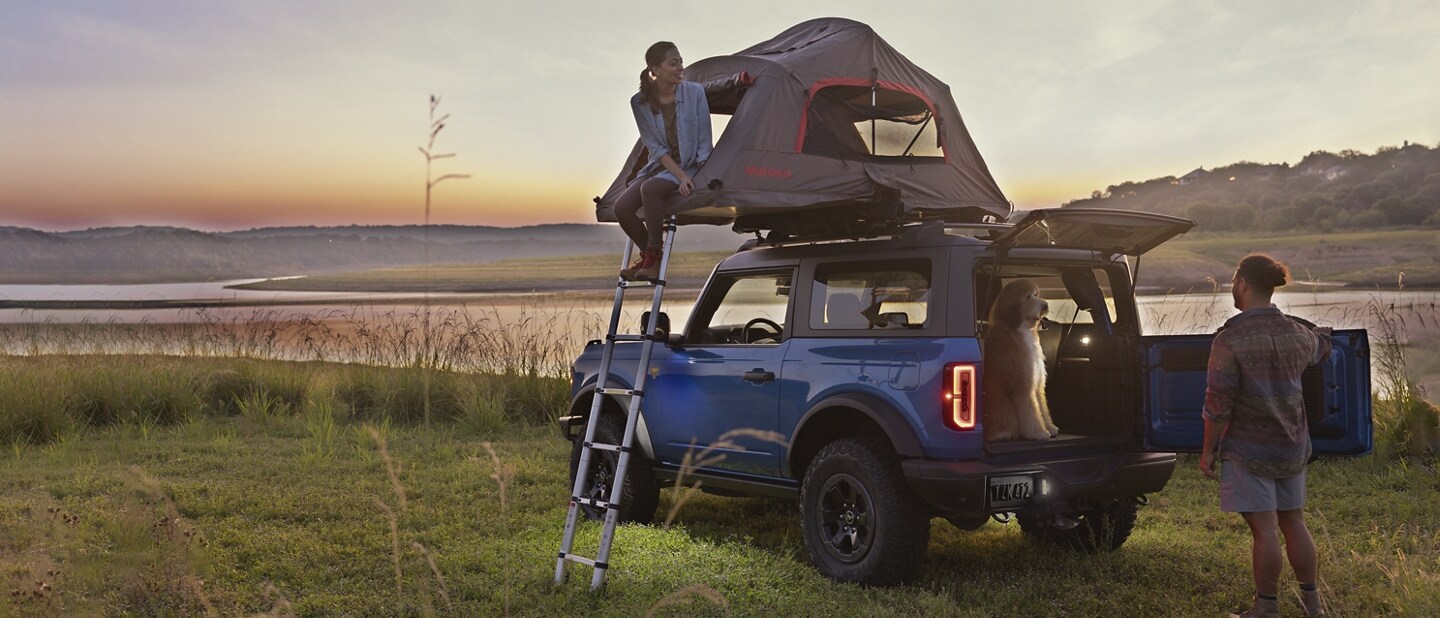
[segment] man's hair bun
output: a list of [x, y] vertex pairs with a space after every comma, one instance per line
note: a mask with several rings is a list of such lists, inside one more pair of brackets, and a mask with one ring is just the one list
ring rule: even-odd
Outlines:
[[1289, 269], [1282, 263], [1269, 255], [1254, 252], [1241, 260], [1237, 269], [1239, 276], [1243, 278], [1253, 286], [1272, 291], [1274, 288], [1286, 285], [1290, 279]]

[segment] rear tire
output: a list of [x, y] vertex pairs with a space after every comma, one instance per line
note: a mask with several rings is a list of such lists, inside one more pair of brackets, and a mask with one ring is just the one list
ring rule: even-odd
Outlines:
[[800, 504], [805, 540], [812, 561], [823, 575], [841, 581], [877, 586], [893, 585], [907, 580], [924, 560], [930, 533], [928, 510], [913, 494], [904, 479], [898, 460], [888, 442], [874, 438], [846, 438], [827, 444], [816, 455], [803, 480]]
[[[631, 455], [623, 488], [618, 501], [620, 505], [618, 519], [619, 523], [633, 523], [648, 524], [653, 520], [659, 502], [659, 487], [651, 467], [651, 461], [637, 449]], [[590, 477], [585, 494], [580, 497], [608, 500], [618, 461], [618, 453], [596, 450], [591, 453]], [[624, 421], [613, 414], [602, 414], [595, 429], [594, 443], [622, 444]], [[575, 435], [570, 458], [570, 482], [573, 489], [582, 450], [585, 433], [583, 429]], [[605, 511], [581, 504], [582, 510], [587, 518], [593, 521], [604, 521]]]
[[1097, 508], [1081, 510], [1066, 515], [1079, 521], [1079, 525], [1069, 530], [1060, 529], [1050, 523], [1048, 514], [1033, 514], [1018, 517], [1022, 532], [1027, 536], [1040, 542], [1086, 553], [1116, 550], [1125, 543], [1135, 526], [1139, 505], [1128, 497]]

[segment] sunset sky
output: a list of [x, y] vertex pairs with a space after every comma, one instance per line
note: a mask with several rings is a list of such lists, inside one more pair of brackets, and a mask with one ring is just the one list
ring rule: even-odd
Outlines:
[[637, 135], [627, 106], [647, 45], [658, 39], [674, 40], [688, 61], [737, 51], [811, 17], [840, 16], [866, 22], [902, 53], [950, 85], [967, 126], [1001, 187], [1019, 209], [1055, 205], [1122, 181], [1145, 179], [1244, 160], [1293, 163], [1310, 151], [1440, 142], [1440, 4], [1432, 1], [1154, 2], [854, 1], [601, 2], [583, 1], [316, 1], [0, 0], [0, 224], [52, 230], [139, 224], [225, 230], [277, 225], [411, 224], [423, 220], [424, 160], [415, 148], [425, 142], [429, 94], [443, 96], [441, 111], [453, 114], [439, 147], [458, 154], [436, 170], [474, 176], [437, 187], [432, 220], [437, 223], [505, 225], [593, 221], [591, 197], [605, 190]]

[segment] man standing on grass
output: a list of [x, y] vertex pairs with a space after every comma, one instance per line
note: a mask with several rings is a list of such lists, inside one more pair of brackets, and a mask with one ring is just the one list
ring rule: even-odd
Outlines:
[[1303, 370], [1326, 359], [1332, 350], [1328, 328], [1316, 331], [1283, 313], [1270, 302], [1275, 288], [1286, 284], [1290, 275], [1284, 264], [1266, 255], [1254, 253], [1241, 260], [1232, 280], [1233, 305], [1242, 312], [1227, 321], [1216, 335], [1210, 353], [1204, 409], [1204, 441], [1199, 466], [1207, 477], [1216, 479], [1216, 452], [1220, 461], [1220, 501], [1222, 511], [1241, 513], [1252, 533], [1252, 566], [1256, 593], [1254, 606], [1239, 616], [1252, 618], [1279, 616], [1277, 590], [1282, 564], [1278, 533], [1283, 535], [1285, 552], [1300, 584], [1302, 606], [1307, 616], [1323, 615], [1317, 583], [1317, 556], [1314, 542], [1302, 516], [1305, 493], [1305, 466], [1311, 454], [1301, 382]]

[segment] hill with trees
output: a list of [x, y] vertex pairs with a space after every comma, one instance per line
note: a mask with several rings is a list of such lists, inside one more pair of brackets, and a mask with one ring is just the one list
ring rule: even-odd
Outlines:
[[1244, 161], [1207, 170], [1201, 168], [1178, 177], [1166, 176], [1138, 182], [1128, 181], [1096, 191], [1089, 197], [1068, 202], [1063, 206], [1117, 208], [1184, 216], [1197, 222], [1199, 231], [1325, 232], [1413, 226], [1440, 227], [1440, 149], [1407, 142], [1401, 147], [1386, 146], [1369, 155], [1355, 150], [1311, 152], [1295, 164], [1266, 164]]

